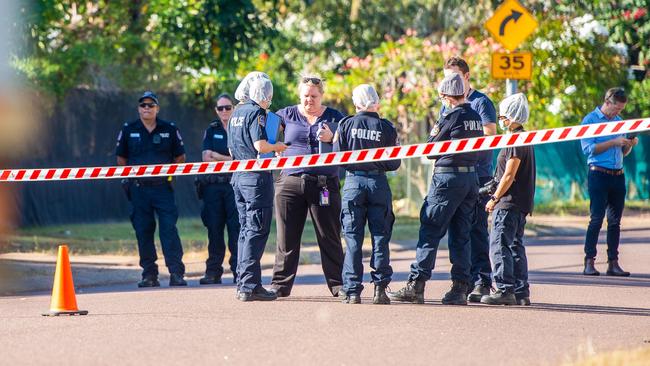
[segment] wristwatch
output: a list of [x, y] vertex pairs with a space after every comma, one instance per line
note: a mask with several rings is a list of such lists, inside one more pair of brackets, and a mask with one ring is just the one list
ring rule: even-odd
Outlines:
[[498, 203], [500, 199], [495, 196], [496, 195], [491, 195], [490, 198], [490, 200], [495, 201], [493, 202]]

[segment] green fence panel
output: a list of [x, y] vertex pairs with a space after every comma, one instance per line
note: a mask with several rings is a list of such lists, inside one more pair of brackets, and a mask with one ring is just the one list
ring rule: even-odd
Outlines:
[[[547, 203], [558, 200], [566, 201], [580, 199], [588, 199], [587, 184], [587, 170], [586, 157], [582, 152], [579, 141], [568, 142], [540, 145], [535, 147], [537, 174], [535, 203]], [[648, 200], [650, 196], [650, 183], [648, 179], [648, 167], [650, 160], [650, 136], [642, 135], [639, 139], [639, 143], [624, 160], [624, 165], [627, 187], [627, 198], [631, 200]]]

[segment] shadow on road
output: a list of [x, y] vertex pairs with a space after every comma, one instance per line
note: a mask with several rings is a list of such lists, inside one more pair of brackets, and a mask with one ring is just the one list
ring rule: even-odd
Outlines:
[[[563, 304], [534, 303], [525, 309], [547, 311], [553, 312], [574, 313], [608, 315], [614, 315], [635, 316], [650, 317], [650, 309], [646, 308], [637, 308], [623, 307], [607, 306], [585, 305]], [[521, 309], [524, 307], [517, 307], [517, 309]]]
[[611, 287], [650, 287], [650, 275], [646, 274], [634, 274], [630, 277], [594, 276], [587, 276], [574, 272], [539, 271], [529, 271], [529, 278], [531, 285], [539, 284], [562, 285], [598, 286]]
[[[539, 311], [569, 313], [593, 314], [604, 315], [616, 315], [650, 317], [650, 309], [644, 308], [621, 307], [611, 306], [584, 305], [566, 304], [534, 303], [530, 306], [504, 306], [498, 307], [479, 304], [472, 304], [467, 308], [476, 309], [495, 309], [507, 311]], [[335, 303], [340, 301], [340, 299], [331, 297], [321, 296], [312, 296], [308, 297], [294, 296], [281, 299], [278, 301], [301, 302]], [[438, 300], [427, 300], [424, 306], [428, 305], [449, 308], [449, 305], [444, 305]], [[421, 307], [424, 305], [417, 305], [406, 303], [400, 303], [394, 302], [390, 305]], [[371, 305], [371, 297], [362, 297], [362, 304]]]

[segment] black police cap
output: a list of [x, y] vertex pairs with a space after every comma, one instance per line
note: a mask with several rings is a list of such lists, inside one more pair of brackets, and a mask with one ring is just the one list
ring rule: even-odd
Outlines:
[[138, 99], [138, 103], [142, 102], [143, 100], [148, 98], [153, 100], [156, 104], [159, 104], [158, 98], [157, 98], [156, 94], [151, 91], [145, 91], [142, 96]]

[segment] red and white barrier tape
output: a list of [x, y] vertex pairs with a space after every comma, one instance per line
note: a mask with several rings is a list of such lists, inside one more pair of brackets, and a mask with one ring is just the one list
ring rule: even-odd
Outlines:
[[281, 169], [324, 166], [392, 160], [444, 154], [454, 154], [516, 146], [535, 145], [636, 132], [650, 131], [650, 118], [614, 122], [583, 125], [502, 135], [487, 136], [475, 138], [444, 141], [382, 148], [297, 156], [246, 160], [221, 162], [206, 162], [175, 164], [136, 166], [87, 167], [67, 168], [25, 169], [14, 169], [0, 170], [0, 182], [51, 181], [94, 179], [107, 179], [207, 174], [275, 170]]

